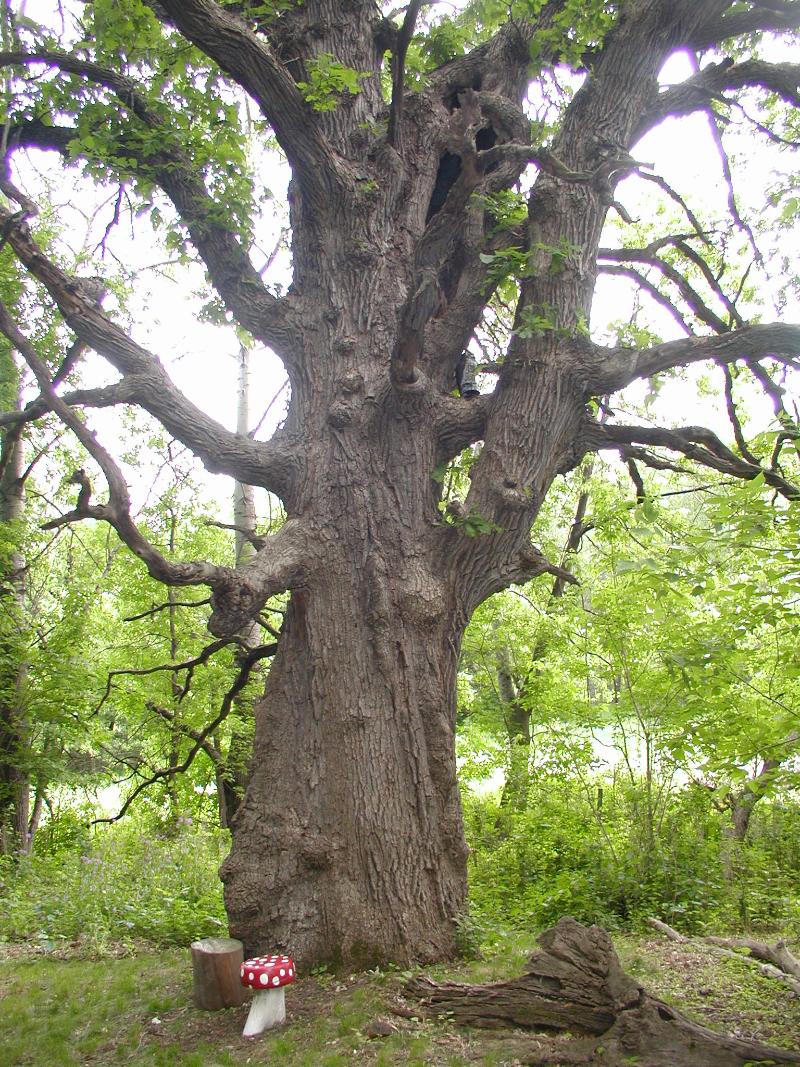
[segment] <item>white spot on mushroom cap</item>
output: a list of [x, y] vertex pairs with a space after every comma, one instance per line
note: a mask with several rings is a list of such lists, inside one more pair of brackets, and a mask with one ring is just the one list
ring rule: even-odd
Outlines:
[[280, 979], [277, 975], [272, 979], [273, 985], [277, 985], [276, 986], [280, 984]]
[[259, 981], [261, 985], [267, 985], [269, 981], [269, 977], [267, 973], [262, 973], [259, 977]]

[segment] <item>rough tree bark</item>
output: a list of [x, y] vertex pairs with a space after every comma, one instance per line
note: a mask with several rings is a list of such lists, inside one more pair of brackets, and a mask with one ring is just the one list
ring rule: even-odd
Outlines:
[[[729, 63], [685, 94], [658, 91], [657, 71], [678, 47], [708, 48], [734, 34], [800, 22], [794, 3], [746, 18], [727, 0], [630, 0], [618, 7], [611, 30], [584, 57], [590, 69], [547, 145], [532, 145], [522, 102], [531, 78], [550, 71], [563, 56], [565, 3], [550, 0], [502, 26], [492, 38], [430, 72], [417, 92], [404, 92], [402, 66], [420, 4], [411, 4], [401, 29], [384, 19], [370, 0], [309, 0], [271, 16], [211, 0], [161, 0], [150, 5], [168, 29], [180, 32], [249, 96], [273, 130], [293, 172], [290, 199], [294, 277], [288, 294], [280, 299], [264, 284], [202, 168], [173, 127], [159, 97], [167, 63], [135, 82], [131, 66], [118, 70], [80, 54], [17, 51], [0, 57], [5, 66], [45, 65], [113, 101], [122, 130], [118, 171], [128, 159], [170, 198], [222, 301], [240, 325], [282, 357], [292, 385], [287, 422], [268, 444], [228, 432], [182, 397], [157, 360], [91, 301], [83, 284], [42, 255], [25, 220], [28, 202], [17, 193], [18, 212], [0, 211], [9, 247], [52, 296], [69, 327], [120, 373], [115, 385], [60, 394], [31, 343], [0, 308], [0, 327], [30, 364], [42, 394], [25, 417], [52, 409], [62, 418], [106, 477], [109, 501], [66, 514], [51, 525], [87, 519], [108, 521], [159, 581], [211, 587], [213, 635], [236, 636], [275, 592], [292, 591], [285, 624], [257, 717], [252, 776], [233, 825], [233, 850], [223, 869], [231, 931], [252, 951], [288, 951], [302, 965], [441, 958], [453, 953], [466, 890], [466, 853], [457, 788], [454, 743], [456, 666], [464, 627], [477, 604], [510, 583], [555, 571], [530, 542], [531, 528], [553, 479], [599, 448], [666, 447], [733, 476], [764, 479], [786, 497], [798, 494], [778, 468], [764, 470], [696, 427], [670, 431], [598, 423], [586, 403], [642, 377], [694, 361], [797, 356], [800, 329], [780, 324], [753, 326], [637, 350], [596, 346], [587, 337], [601, 232], [618, 180], [637, 166], [628, 153], [637, 138], [670, 113], [686, 114], [725, 92], [763, 83], [794, 103], [795, 81], [766, 64]], [[238, 568], [165, 559], [131, 521], [127, 488], [116, 463], [76, 414], [78, 407], [139, 403], [211, 468], [281, 496], [288, 521]], [[512, 244], [526, 256], [514, 330], [492, 394], [466, 399], [451, 395], [454, 370], [492, 295], [491, 254]], [[323, 55], [358, 72], [359, 92], [342, 94], [331, 111], [314, 111], [302, 91]], [[503, 229], [486, 209], [485, 194], [511, 188], [529, 163], [538, 166], [525, 225]], [[442, 517], [435, 469], [481, 441], [467, 498]], [[12, 145], [75, 151], [75, 130], [67, 123], [46, 125], [22, 110], [10, 125]], [[381, 71], [388, 50], [394, 72], [391, 104], [382, 96]]]
[[695, 1023], [662, 1001], [650, 995], [623, 971], [607, 933], [597, 926], [587, 928], [567, 917], [537, 938], [541, 948], [528, 961], [525, 973], [519, 978], [483, 986], [454, 983], [438, 984], [420, 977], [407, 985], [408, 992], [422, 1000], [431, 1013], [445, 1014], [459, 1024], [496, 1029], [510, 1027], [584, 1035], [574, 1040], [549, 1043], [544, 1039], [515, 1046], [518, 1061], [527, 1064], [584, 1064], [590, 1067], [616, 1067], [628, 1063], [642, 1063], [650, 1067], [742, 1067], [758, 1063], [783, 1064], [800, 1063], [800, 1053], [722, 1035]]

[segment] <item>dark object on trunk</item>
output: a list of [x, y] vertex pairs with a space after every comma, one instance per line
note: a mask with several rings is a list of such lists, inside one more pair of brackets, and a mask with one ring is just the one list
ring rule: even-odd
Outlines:
[[800, 1054], [718, 1034], [689, 1020], [663, 1002], [651, 996], [623, 971], [608, 934], [599, 927], [586, 928], [571, 918], [564, 918], [537, 939], [542, 948], [529, 959], [525, 974], [512, 980], [479, 987], [454, 983], [438, 984], [424, 978], [413, 979], [405, 988], [422, 1000], [433, 1013], [446, 1013], [458, 1023], [487, 1028], [521, 1027], [530, 1030], [567, 1031], [580, 1036], [572, 1040], [542, 1038], [514, 1049], [517, 1057], [525, 1064], [584, 1064], [593, 1067], [612, 1067], [633, 1061], [649, 1067], [744, 1067], [745, 1063], [800, 1064]]
[[243, 962], [243, 946], [241, 941], [229, 938], [206, 938], [192, 943], [191, 948], [193, 975], [193, 997], [196, 1008], [213, 1011], [242, 1005], [247, 997], [247, 990], [241, 984], [240, 969]]
[[476, 360], [470, 352], [464, 351], [461, 355], [455, 369], [456, 386], [461, 396], [467, 398], [480, 395], [475, 378], [476, 372]]

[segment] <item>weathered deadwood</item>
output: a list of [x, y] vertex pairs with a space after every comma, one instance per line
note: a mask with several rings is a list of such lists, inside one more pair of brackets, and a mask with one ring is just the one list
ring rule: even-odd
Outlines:
[[771, 964], [787, 974], [800, 979], [800, 960], [791, 953], [783, 939], [772, 945], [749, 938], [725, 938], [708, 936], [703, 939], [707, 944], [730, 949], [745, 949], [756, 959]]
[[[780, 941], [774, 950], [765, 944], [747, 939], [730, 939], [712, 938], [694, 939], [688, 938], [659, 920], [652, 918], [647, 923], [671, 940], [681, 943], [689, 943], [699, 946], [716, 955], [732, 958], [750, 965], [766, 977], [780, 980], [789, 986], [795, 994], [800, 995], [800, 962], [783, 945], [783, 954], [779, 950]], [[728, 947], [728, 944], [750, 949], [751, 954], [747, 956]], [[783, 959], [787, 966], [780, 965], [777, 959]], [[761, 953], [754, 951], [752, 946], [757, 946]]]
[[240, 968], [243, 961], [243, 946], [241, 941], [229, 938], [206, 938], [192, 943], [191, 948], [193, 975], [193, 997], [196, 1007], [205, 1010], [214, 1011], [229, 1007], [237, 1007], [244, 1003], [247, 993], [240, 980]]
[[800, 1064], [800, 1053], [770, 1047], [716, 1033], [688, 1019], [663, 1002], [651, 996], [623, 971], [607, 933], [599, 927], [586, 928], [571, 918], [563, 918], [537, 940], [541, 947], [529, 960], [524, 975], [513, 980], [481, 986], [452, 983], [438, 984], [421, 977], [408, 982], [406, 990], [421, 1000], [433, 1014], [446, 1014], [459, 1024], [495, 1028], [514, 1026], [534, 1030], [567, 1031], [580, 1036], [565, 1042], [564, 1037], [532, 1039], [527, 1046], [515, 1046], [514, 1055], [525, 1064], [584, 1064], [596, 1067], [619, 1067], [624, 1063], [636, 1062], [651, 1067], [740, 1067], [755, 1063]]

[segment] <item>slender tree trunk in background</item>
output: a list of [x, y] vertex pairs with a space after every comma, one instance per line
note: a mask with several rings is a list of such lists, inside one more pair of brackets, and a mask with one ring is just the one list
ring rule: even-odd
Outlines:
[[[741, 851], [745, 844], [753, 813], [758, 802], [763, 797], [768, 779], [781, 767], [782, 759], [775, 758], [764, 760], [757, 774], [735, 793], [729, 793], [726, 799], [730, 813], [730, 823], [723, 828], [723, 838], [721, 852], [722, 871], [725, 881], [730, 884], [736, 882]], [[743, 884], [739, 896], [739, 907], [742, 921], [745, 926], [749, 926], [749, 912]], [[793, 731], [787, 738], [785, 743], [787, 747], [796, 743], [797, 734]]]
[[[30, 769], [29, 726], [24, 704], [24, 687], [26, 670], [21, 644], [23, 628], [25, 581], [24, 557], [12, 544], [5, 557], [4, 572], [0, 578], [4, 590], [3, 629], [0, 638], [0, 847], [5, 854], [30, 851], [32, 840], [30, 810]], [[8, 434], [4, 442], [3, 455], [4, 466], [0, 478], [0, 529], [20, 521], [23, 511], [23, 447], [21, 435]], [[12, 525], [11, 538], [17, 537]]]
[[[500, 803], [501, 809], [510, 806], [520, 811], [527, 806], [529, 786], [532, 732], [531, 727], [532, 706], [531, 683], [539, 673], [539, 663], [547, 651], [547, 635], [543, 627], [531, 653], [526, 674], [521, 685], [516, 683], [513, 676], [510, 652], [508, 648], [501, 649], [498, 655], [497, 679], [499, 695], [502, 701], [508, 740], [508, 765]], [[578, 551], [585, 528], [585, 520], [589, 497], [588, 488], [579, 494], [576, 510], [562, 554], [561, 565], [568, 565], [569, 558]], [[545, 610], [545, 615], [550, 613], [567, 588], [568, 576], [566, 572], [556, 575]], [[584, 485], [588, 483], [594, 468], [593, 459], [588, 459], [583, 466], [582, 481]]]
[[[169, 737], [169, 748], [166, 766], [175, 768], [180, 762], [182, 733], [180, 726], [181, 709], [180, 704], [182, 689], [180, 674], [174, 670], [170, 675], [170, 685], [172, 701], [173, 717], [168, 721]], [[177, 620], [176, 590], [170, 586], [167, 591], [169, 638], [169, 654], [172, 663], [177, 663], [179, 654], [179, 640]], [[180, 806], [176, 773], [172, 773], [167, 777], [166, 790], [170, 806], [170, 817], [172, 824], [176, 825], [183, 813]], [[170, 556], [174, 557], [176, 549], [177, 513], [170, 511], [169, 546]]]
[[[220, 820], [222, 828], [228, 827], [236, 813], [247, 786], [252, 750], [252, 722], [253, 718], [252, 699], [245, 695], [239, 695], [234, 702], [234, 709], [243, 726], [233, 728], [228, 747], [224, 768], [218, 778], [218, 788], [222, 789], [220, 812], [224, 812], [224, 821]], [[235, 550], [236, 566], [242, 566], [255, 557], [255, 549], [250, 536], [256, 534], [257, 520], [253, 487], [235, 480], [233, 498], [233, 523], [235, 527]], [[237, 433], [246, 437], [250, 429], [250, 349], [242, 343], [238, 353], [237, 416]], [[260, 640], [260, 629], [257, 623], [249, 622], [240, 632], [240, 636], [247, 648], [256, 648]]]
[[505, 646], [498, 651], [497, 684], [502, 704], [507, 736], [508, 751], [505, 779], [500, 802], [501, 809], [524, 810], [527, 806], [530, 770], [531, 728], [531, 711], [524, 701], [525, 691], [519, 692], [513, 677], [510, 650]]

